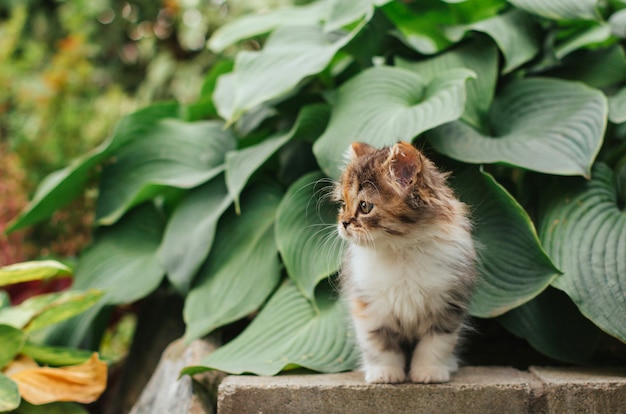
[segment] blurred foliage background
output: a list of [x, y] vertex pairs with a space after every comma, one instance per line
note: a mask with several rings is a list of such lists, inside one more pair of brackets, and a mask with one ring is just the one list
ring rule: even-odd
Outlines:
[[89, 242], [96, 189], [95, 184], [69, 206], [56, 213], [52, 220], [25, 231], [4, 235], [6, 224], [26, 205], [36, 186], [49, 173], [65, 166], [74, 158], [90, 150], [104, 140], [120, 117], [157, 100], [174, 99], [182, 103], [194, 102], [200, 92], [197, 87], [215, 58], [205, 46], [207, 40], [217, 27], [251, 10], [260, 11], [292, 3], [288, 0], [143, 0], [133, 1], [107, 0], [95, 2], [84, 0], [7, 0], [0, 4], [0, 142], [0, 266], [40, 257], [72, 258]]

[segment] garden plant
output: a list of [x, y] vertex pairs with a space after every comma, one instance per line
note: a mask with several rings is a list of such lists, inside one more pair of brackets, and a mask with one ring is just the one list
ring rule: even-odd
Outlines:
[[[102, 361], [97, 353], [70, 348], [46, 346], [39, 333], [46, 328], [79, 314], [95, 304], [103, 293], [96, 290], [79, 291], [78, 290], [37, 295], [16, 305], [11, 305], [7, 292], [0, 292], [0, 387], [0, 412], [10, 411], [19, 413], [44, 412], [86, 413], [81, 406], [71, 402], [90, 403], [96, 401], [107, 387], [107, 363]], [[71, 270], [60, 262], [48, 260], [14, 264], [0, 268], [0, 287], [24, 282], [44, 280], [71, 276]]]
[[480, 278], [471, 307], [473, 317], [494, 318], [545, 355], [569, 363], [593, 363], [601, 340], [608, 335], [626, 342], [626, 128], [626, 56], [626, 3], [619, 0], [419, 0], [317, 0], [310, 3], [242, 17], [216, 30], [208, 45], [218, 58], [200, 88], [200, 98], [194, 103], [164, 102], [152, 104], [121, 119], [107, 141], [43, 180], [28, 207], [10, 224], [13, 231], [43, 221], [80, 194], [92, 173], [99, 174], [94, 241], [76, 262], [73, 290], [102, 290], [101, 300], [78, 318], [59, 324], [47, 334], [51, 343], [77, 346], [89, 338], [100, 338], [104, 327], [91, 322], [108, 308], [142, 299], [164, 285], [184, 296], [185, 339], [192, 341], [240, 320], [250, 321], [241, 333], [186, 373], [209, 369], [270, 375], [299, 366], [326, 373], [354, 369], [358, 360], [342, 301], [338, 297], [336, 275], [341, 261], [341, 244], [335, 233], [335, 207], [326, 196], [343, 163], [343, 154], [353, 140], [381, 147], [405, 139], [425, 150], [442, 169], [452, 172], [451, 182], [461, 199], [471, 207], [480, 258]]

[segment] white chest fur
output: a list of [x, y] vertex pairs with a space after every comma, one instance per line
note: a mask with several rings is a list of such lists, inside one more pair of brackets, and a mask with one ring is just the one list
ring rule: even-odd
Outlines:
[[390, 249], [372, 248], [350, 245], [350, 271], [351, 287], [349, 295], [367, 303], [367, 317], [368, 325], [373, 328], [396, 321], [406, 327], [419, 330], [428, 329], [430, 316], [436, 314], [446, 306], [446, 293], [458, 280], [452, 267], [461, 259], [462, 252], [458, 245], [434, 241], [400, 249]]

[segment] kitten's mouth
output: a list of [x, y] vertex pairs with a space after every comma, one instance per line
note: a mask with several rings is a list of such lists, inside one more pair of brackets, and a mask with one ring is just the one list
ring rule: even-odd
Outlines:
[[351, 226], [346, 227], [344, 226], [340, 223], [338, 226], [338, 232], [340, 236], [341, 237], [347, 240], [352, 241], [357, 237], [355, 234], [356, 233], [352, 228], [351, 230]]
[[365, 232], [357, 227], [351, 226], [345, 227], [341, 224], [338, 225], [338, 230], [340, 237], [347, 241], [348, 241], [357, 245], [364, 245], [368, 244], [368, 238], [366, 232]]

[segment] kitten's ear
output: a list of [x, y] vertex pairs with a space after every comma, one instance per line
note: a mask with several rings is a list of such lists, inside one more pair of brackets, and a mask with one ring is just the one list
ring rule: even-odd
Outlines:
[[361, 142], [353, 142], [348, 150], [349, 154], [349, 159], [357, 158], [367, 154], [375, 152], [376, 148], [368, 144]]
[[422, 159], [417, 149], [410, 144], [405, 142], [399, 142], [391, 148], [390, 154], [387, 162], [389, 166], [389, 172], [393, 180], [399, 184], [404, 188], [415, 182], [417, 174], [421, 173], [422, 167]]

